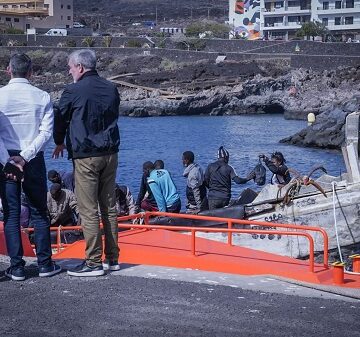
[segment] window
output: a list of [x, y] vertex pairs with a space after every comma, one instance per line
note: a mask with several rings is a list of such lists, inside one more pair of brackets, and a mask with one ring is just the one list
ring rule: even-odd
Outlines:
[[19, 18], [14, 18], [14, 22], [19, 22]]
[[323, 10], [328, 10], [329, 8], [329, 2], [323, 2]]
[[353, 24], [353, 17], [345, 17], [345, 23], [346, 25]]
[[64, 7], [63, 3], [61, 6], [61, 9], [65, 8]]
[[26, 24], [26, 29], [30, 29], [30, 24]]
[[279, 9], [283, 7], [283, 2], [275, 2], [275, 8]]
[[335, 25], [341, 25], [341, 17], [335, 17]]
[[71, 5], [67, 5], [67, 9], [71, 10], [69, 9], [71, 9]]
[[322, 23], [324, 26], [328, 26], [328, 18], [322, 18]]
[[71, 20], [71, 16], [67, 16], [67, 20]]
[[11, 18], [7, 17], [6, 16], [5, 21], [10, 22], [11, 22]]
[[341, 9], [341, 1], [335, 1], [335, 9]]
[[61, 15], [61, 20], [63, 20], [63, 15]]
[[66, 25], [66, 28], [70, 28], [70, 25]]
[[345, 6], [347, 8], [354, 8], [354, 0], [347, 0]]
[[300, 2], [298, 1], [289, 1], [288, 3], [288, 7], [300, 7]]

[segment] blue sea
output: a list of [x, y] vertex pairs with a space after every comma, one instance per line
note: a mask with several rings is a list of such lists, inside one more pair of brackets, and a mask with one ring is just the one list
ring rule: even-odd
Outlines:
[[[120, 117], [119, 122], [121, 141], [117, 179], [118, 183], [128, 185], [135, 199], [138, 193], [142, 172], [142, 165], [145, 161], [161, 159], [165, 162], [165, 167], [171, 174], [181, 196], [184, 209], [186, 181], [182, 175], [183, 169], [181, 158], [184, 151], [190, 150], [195, 153], [195, 160], [203, 167], [204, 171], [209, 163], [215, 161], [218, 147], [224, 145], [230, 153], [230, 162], [239, 176], [244, 177], [253, 169], [258, 162], [258, 154], [264, 154], [268, 155], [275, 151], [281, 151], [286, 158], [288, 167], [293, 168], [302, 174], [306, 174], [314, 165], [322, 164], [332, 176], [345, 172], [345, 165], [341, 153], [337, 151], [298, 147], [290, 145], [280, 144], [279, 140], [295, 133], [306, 127], [306, 121], [285, 120], [282, 115], [242, 115], [240, 116], [208, 116], [136, 118]], [[65, 170], [70, 171], [72, 167], [71, 162], [64, 158], [54, 160], [51, 156], [54, 146], [51, 141], [46, 151], [47, 169]], [[233, 184], [232, 197], [236, 197], [246, 187], [259, 189], [254, 183], [250, 182], [248, 184], [240, 185]], [[268, 181], [272, 177], [268, 171]]]

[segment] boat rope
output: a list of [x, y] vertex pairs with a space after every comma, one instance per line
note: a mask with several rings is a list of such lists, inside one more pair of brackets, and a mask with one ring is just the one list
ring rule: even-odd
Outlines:
[[[334, 224], [336, 237], [337, 245], [338, 250], [340, 259], [341, 262], [344, 263], [343, 259], [340, 245], [339, 240], [338, 229], [337, 225], [336, 212], [336, 203], [335, 198], [336, 194], [335, 189], [336, 182], [334, 180], [332, 183], [333, 201], [333, 210]], [[344, 272], [348, 274], [359, 275], [360, 275], [360, 273], [354, 272], [349, 271], [345, 269]], [[339, 204], [340, 206], [340, 202], [338, 200]]]
[[335, 187], [336, 183], [334, 180], [332, 183], [333, 201], [333, 211], [334, 223], [336, 238], [338, 251], [339, 253], [340, 260], [343, 264], [343, 259], [340, 245], [339, 240], [338, 230], [337, 226], [336, 211], [335, 191]]

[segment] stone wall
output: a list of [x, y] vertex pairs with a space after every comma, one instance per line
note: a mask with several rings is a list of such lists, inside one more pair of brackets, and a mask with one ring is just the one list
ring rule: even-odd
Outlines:
[[[360, 65], [360, 43], [326, 43], [307, 41], [292, 41], [288, 42], [280, 41], [253, 41], [231, 40], [207, 40], [207, 46], [205, 51], [187, 51], [176, 49], [153, 48], [149, 49], [137, 48], [118, 48], [127, 44], [131, 40], [138, 40], [143, 44], [148, 41], [144, 38], [131, 38], [121, 37], [112, 39], [112, 43], [110, 48], [103, 47], [104, 37], [94, 37], [96, 50], [110, 54], [131, 56], [132, 55], [144, 55], [144, 52], [181, 62], [187, 62], [205, 59], [215, 60], [219, 53], [226, 55], [228, 60], [233, 60], [240, 61], [247, 60], [277, 58], [290, 60], [290, 63], [293, 68], [311, 68], [315, 70], [320, 70], [331, 69], [341, 66], [356, 66]], [[64, 44], [70, 40], [75, 41], [77, 47], [84, 47], [83, 41], [84, 37], [76, 36], [58, 37], [42, 36], [38, 36], [35, 42], [33, 36], [29, 37], [29, 41], [26, 41], [26, 36], [22, 35], [0, 35], [0, 41], [5, 49], [26, 51], [36, 49], [39, 47], [50, 50], [60, 49], [71, 52], [72, 48], [55, 48], [60, 43]], [[26, 43], [27, 47], [7, 47], [8, 40], [15, 40], [21, 43]], [[295, 51], [297, 45], [301, 50]]]

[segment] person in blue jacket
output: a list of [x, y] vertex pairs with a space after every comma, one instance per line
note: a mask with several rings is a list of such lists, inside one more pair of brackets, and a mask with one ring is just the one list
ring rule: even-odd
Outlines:
[[179, 213], [181, 208], [181, 201], [175, 185], [168, 171], [164, 169], [156, 169], [153, 164], [149, 169], [149, 176], [147, 179], [148, 184], [152, 192], [157, 204], [159, 211], [162, 212]]

